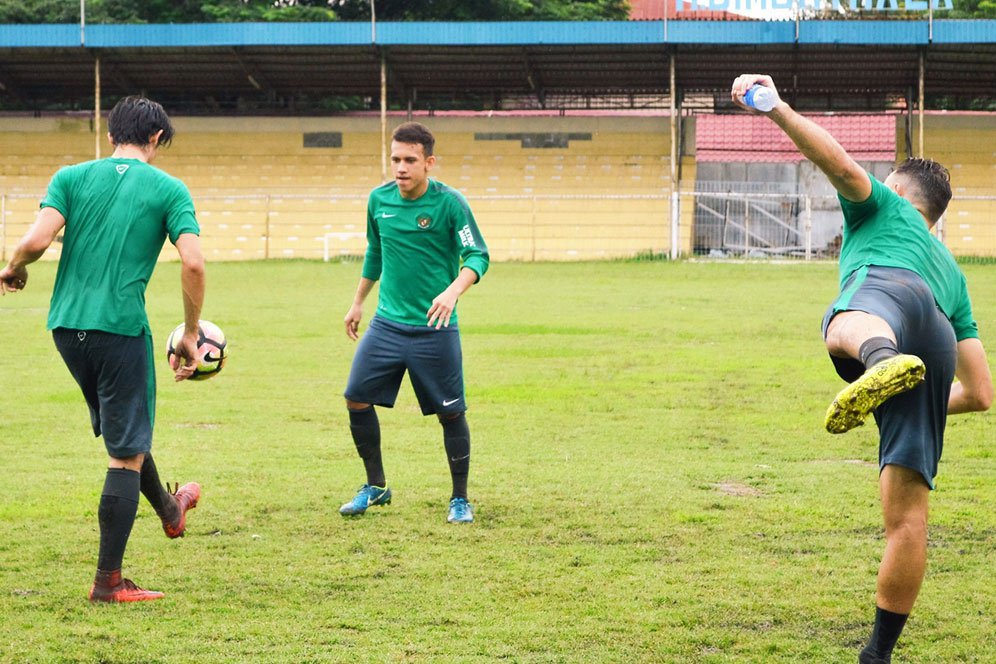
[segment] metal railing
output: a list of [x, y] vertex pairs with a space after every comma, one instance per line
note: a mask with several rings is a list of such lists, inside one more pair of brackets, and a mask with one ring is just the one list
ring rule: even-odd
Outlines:
[[[466, 194], [495, 261], [558, 261], [611, 259], [645, 256], [659, 257], [690, 256], [715, 258], [815, 260], [836, 257], [840, 249], [841, 214], [835, 197], [767, 191], [698, 191], [672, 192], [665, 188], [656, 194], [517, 194]], [[300, 258], [331, 260], [364, 255], [367, 193], [354, 191], [338, 193], [245, 193], [194, 195], [205, 254], [209, 260]], [[936, 232], [957, 256], [996, 257], [996, 195], [956, 195]], [[42, 192], [0, 192], [0, 260], [6, 261], [14, 245], [33, 223]], [[56, 242], [44, 258], [58, 259], [62, 244]], [[175, 258], [176, 253], [167, 245], [162, 258]]]

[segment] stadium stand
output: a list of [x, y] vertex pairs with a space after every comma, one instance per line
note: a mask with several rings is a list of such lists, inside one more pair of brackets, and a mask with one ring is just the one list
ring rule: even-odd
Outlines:
[[[437, 177], [467, 194], [497, 260], [578, 260], [665, 252], [670, 245], [670, 149], [666, 115], [636, 115], [609, 117], [525, 117], [465, 114], [422, 119], [437, 132]], [[177, 132], [173, 145], [162, 152], [156, 165], [184, 180], [193, 192], [204, 231], [204, 249], [212, 260], [357, 256], [363, 253], [366, 193], [381, 182], [379, 119], [361, 116], [323, 119], [237, 118], [176, 118]], [[925, 128], [928, 153], [950, 167], [956, 197], [943, 226], [944, 238], [956, 253], [996, 256], [994, 181], [996, 128], [989, 114], [929, 114]], [[95, 146], [88, 119], [10, 118], [0, 121], [0, 147], [8, 157], [0, 166], [0, 193], [3, 197], [4, 241], [8, 245], [25, 232], [52, 172], [60, 166], [93, 158]], [[764, 118], [706, 115], [688, 119], [680, 175], [680, 245], [687, 254], [700, 247], [710, 219], [700, 211], [707, 182], [697, 179], [703, 165], [718, 163], [800, 161], [798, 156], [765, 138], [770, 127]], [[888, 163], [904, 144], [904, 123], [900, 116], [822, 117], [860, 157]], [[784, 232], [784, 222], [773, 221], [766, 232], [757, 224], [751, 233], [760, 249], [765, 234]], [[814, 219], [840, 223], [832, 199], [824, 213], [817, 207]], [[833, 230], [815, 234], [818, 247], [832, 242]], [[744, 244], [724, 228], [723, 239]], [[778, 250], [781, 240], [766, 243]]]

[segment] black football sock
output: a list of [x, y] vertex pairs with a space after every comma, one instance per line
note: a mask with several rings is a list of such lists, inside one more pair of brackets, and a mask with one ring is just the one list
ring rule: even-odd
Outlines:
[[379, 422], [374, 406], [369, 406], [368, 408], [357, 410], [349, 409], [350, 428], [356, 449], [364, 464], [367, 477], [367, 483], [372, 486], [386, 487], [386, 482], [381, 453], [381, 438]]
[[136, 516], [140, 492], [140, 473], [122, 468], [109, 468], [106, 473], [105, 482], [98, 510], [98, 517], [100, 529], [100, 545], [97, 566], [99, 570], [110, 571], [121, 569], [125, 549]]
[[452, 479], [452, 498], [467, 498], [467, 484], [469, 472], [470, 456], [470, 435], [469, 428], [464, 412], [450, 419], [440, 418], [443, 429], [444, 444]]
[[876, 607], [876, 617], [871, 639], [862, 652], [862, 656], [871, 656], [887, 662], [891, 661], [891, 653], [907, 621], [908, 614], [900, 614]]
[[151, 453], [146, 453], [141, 470], [141, 491], [160, 518], [173, 524], [179, 517], [179, 511], [176, 501], [165, 487], [161, 483], [157, 468]]
[[895, 342], [888, 338], [884, 337], [873, 337], [863, 342], [859, 349], [859, 359], [867, 369], [885, 360], [900, 354]]

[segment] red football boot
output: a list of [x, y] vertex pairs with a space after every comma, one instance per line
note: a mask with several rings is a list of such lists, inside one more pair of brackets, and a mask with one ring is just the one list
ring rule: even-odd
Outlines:
[[89, 601], [94, 603], [98, 602], [117, 603], [155, 600], [163, 598], [164, 594], [160, 592], [144, 590], [128, 579], [122, 579], [120, 569], [112, 571], [97, 570], [95, 581], [89, 593]]
[[172, 494], [177, 504], [179, 516], [175, 524], [163, 519], [163, 529], [168, 538], [178, 538], [184, 536], [185, 528], [186, 512], [191, 509], [195, 508], [200, 498], [201, 490], [199, 483], [191, 482], [180, 487]]

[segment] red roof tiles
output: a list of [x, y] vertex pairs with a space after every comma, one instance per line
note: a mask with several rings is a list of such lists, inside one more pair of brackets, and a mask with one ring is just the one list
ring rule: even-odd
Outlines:
[[[805, 159], [779, 127], [766, 117], [751, 115], [698, 115], [696, 119], [696, 160], [700, 162], [738, 161], [745, 162], [797, 162]], [[879, 115], [837, 115], [808, 117], [829, 131], [856, 160], [893, 161], [896, 157], [896, 116]]]

